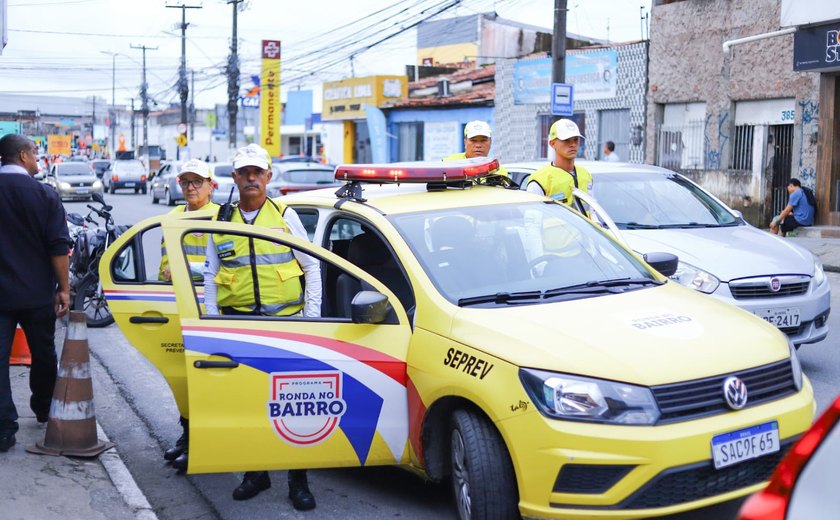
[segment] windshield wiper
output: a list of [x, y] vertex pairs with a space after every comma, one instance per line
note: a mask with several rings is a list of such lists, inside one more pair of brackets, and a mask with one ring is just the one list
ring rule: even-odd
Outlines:
[[620, 278], [622, 279], [600, 280], [595, 280], [569, 286], [547, 290], [543, 294], [544, 299], [560, 295], [582, 293], [613, 293], [624, 292], [619, 287], [627, 287], [633, 285], [660, 285], [664, 283], [653, 279], [645, 278]]
[[721, 225], [717, 223], [708, 223], [688, 222], [690, 223], [672, 224], [663, 224], [658, 227], [661, 229], [671, 229], [675, 228], [677, 229], [700, 228], [709, 228], [718, 227]]
[[635, 222], [629, 222], [625, 223], [615, 223], [619, 228], [630, 229], [660, 229], [660, 225], [642, 224]]
[[467, 306], [485, 303], [493, 303], [500, 304], [511, 303], [517, 301], [540, 299], [542, 296], [542, 291], [525, 291], [513, 293], [501, 292], [491, 294], [469, 297], [458, 299], [458, 306]]

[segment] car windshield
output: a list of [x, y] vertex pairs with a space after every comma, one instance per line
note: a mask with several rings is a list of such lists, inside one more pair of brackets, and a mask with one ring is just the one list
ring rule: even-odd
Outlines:
[[214, 177], [224, 177], [231, 178], [232, 176], [233, 167], [232, 164], [225, 164], [223, 165], [219, 165], [215, 166], [214, 171]]
[[529, 304], [554, 301], [558, 298], [579, 298], [637, 289], [658, 283], [642, 263], [577, 214], [557, 204], [536, 202], [529, 204], [504, 204], [395, 215], [388, 217], [412, 250], [441, 294], [451, 301], [460, 305]]
[[643, 173], [596, 174], [594, 193], [596, 198], [620, 229], [654, 229], [731, 226], [740, 225], [739, 219], [704, 191], [681, 176]]
[[282, 180], [293, 183], [314, 184], [331, 184], [335, 183], [335, 175], [332, 169], [299, 169], [294, 170], [287, 170], [281, 174]]
[[114, 163], [113, 169], [115, 173], [137, 173], [141, 174], [145, 173], [143, 165], [140, 161], [118, 161]]
[[91, 175], [92, 173], [90, 167], [86, 163], [77, 162], [73, 163], [66, 163], [58, 165], [58, 175], [63, 176], [74, 176]]

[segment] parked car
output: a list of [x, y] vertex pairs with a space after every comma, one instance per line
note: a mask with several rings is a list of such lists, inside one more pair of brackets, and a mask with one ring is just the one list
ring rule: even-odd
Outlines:
[[[810, 427], [814, 408], [813, 391], [787, 338], [770, 324], [723, 302], [687, 289], [665, 277], [678, 266], [674, 254], [649, 252], [646, 263], [574, 211], [529, 193], [493, 186], [496, 161], [339, 166], [335, 175], [348, 180], [347, 188], [304, 191], [277, 199], [297, 211], [311, 241], [278, 229], [212, 220], [212, 212], [154, 217], [132, 227], [107, 250], [100, 264], [102, 286], [116, 322], [127, 339], [161, 371], [190, 422], [189, 473], [390, 465], [409, 466], [432, 481], [450, 481], [458, 518], [652, 518], [736, 499], [759, 490], [796, 438]], [[254, 251], [275, 251], [259, 257], [270, 265], [304, 253], [320, 263], [320, 276], [314, 279], [322, 296], [319, 317], [206, 314], [203, 292], [189, 274], [184, 238], [207, 233], [228, 235], [216, 247], [235, 266], [243, 257], [231, 234]], [[162, 234], [172, 270], [172, 282], [159, 281], [155, 267]], [[276, 308], [289, 300], [262, 293], [262, 306]], [[282, 286], [291, 300], [302, 290], [287, 277]], [[219, 285], [237, 283], [231, 273], [219, 273]], [[260, 289], [245, 282], [245, 295]]]
[[67, 158], [65, 162], [78, 162], [87, 163], [91, 162], [87, 159], [89, 158], [83, 155], [74, 155]]
[[108, 169], [103, 176], [107, 191], [112, 194], [118, 189], [133, 189], [135, 194], [140, 192], [147, 194], [147, 187], [146, 182], [147, 176], [147, 172], [143, 164], [140, 160], [118, 160], [112, 162]]
[[211, 170], [216, 187], [213, 192], [212, 197], [212, 202], [219, 204], [226, 203], [229, 199], [233, 202], [239, 201], [239, 193], [235, 183], [232, 177], [233, 167], [232, 163], [208, 163]]
[[840, 429], [840, 396], [833, 402], [813, 425], [794, 445], [775, 470], [767, 487], [747, 500], [740, 510], [738, 520], [803, 520], [840, 518], [840, 497], [836, 488], [840, 478]]
[[97, 159], [93, 161], [92, 160], [91, 164], [97, 177], [102, 178], [104, 174], [108, 169], [111, 163], [111, 160], [101, 159]]
[[56, 189], [62, 200], [91, 200], [93, 192], [104, 193], [102, 181], [98, 179], [90, 165], [82, 162], [63, 162], [51, 165], [44, 178], [43, 182]]
[[[593, 174], [593, 195], [616, 224], [620, 233], [632, 249], [641, 254], [651, 251], [664, 251], [676, 254], [680, 259], [680, 268], [671, 278], [682, 284], [736, 305], [777, 326], [798, 346], [821, 341], [829, 332], [828, 318], [831, 300], [830, 287], [819, 259], [809, 251], [792, 242], [758, 229], [746, 222], [740, 214], [685, 177], [667, 169], [640, 164], [578, 161]], [[513, 179], [524, 189], [531, 174], [545, 162], [505, 164]]]
[[182, 189], [178, 183], [177, 176], [182, 165], [182, 161], [172, 161], [162, 164], [157, 174], [150, 182], [149, 188], [153, 204], [163, 199], [168, 206], [173, 206], [185, 200]]
[[335, 180], [334, 168], [326, 166], [316, 162], [295, 162], [291, 161], [272, 165], [273, 176], [267, 188], [268, 196], [272, 198], [300, 191], [305, 191], [332, 186], [341, 186], [343, 182]]

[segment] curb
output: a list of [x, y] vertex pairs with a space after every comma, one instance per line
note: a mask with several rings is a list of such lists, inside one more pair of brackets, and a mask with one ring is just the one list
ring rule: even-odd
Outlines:
[[[143, 493], [139, 488], [114, 446], [105, 451], [98, 457], [117, 491], [123, 498], [126, 504], [134, 513], [137, 520], [158, 520], [157, 516]], [[106, 443], [111, 442], [97, 421], [97, 436]]]

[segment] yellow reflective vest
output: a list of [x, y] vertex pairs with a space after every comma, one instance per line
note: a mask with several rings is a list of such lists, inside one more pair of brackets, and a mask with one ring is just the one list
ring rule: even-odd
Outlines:
[[[442, 161], [454, 161], [466, 159], [465, 153], [463, 151], [462, 153], [454, 154], [443, 158]], [[504, 176], [509, 177], [508, 171], [499, 165], [499, 169], [495, 173], [495, 174]]]
[[[574, 198], [572, 192], [575, 187], [589, 194], [592, 187], [592, 175], [587, 169], [581, 166], [575, 166], [575, 170], [577, 177], [577, 184], [572, 174], [561, 168], [555, 167], [550, 163], [539, 169], [530, 176], [529, 182], [537, 182], [540, 186], [547, 197], [560, 202], [568, 206], [573, 206]], [[586, 214], [583, 208], [576, 205], [573, 207]]]
[[[213, 239], [220, 266], [214, 280], [217, 285], [217, 303], [220, 308], [229, 307], [239, 312], [278, 316], [292, 315], [303, 309], [304, 295], [301, 282], [303, 272], [289, 247], [271, 241], [240, 236], [214, 233]], [[289, 228], [282, 215], [286, 205], [267, 199], [251, 224], [290, 233]], [[231, 222], [245, 223], [238, 208], [233, 213]]]
[[[191, 277], [193, 281], [203, 281], [203, 276], [202, 271], [206, 257], [206, 249], [208, 241], [208, 236], [203, 233], [193, 233], [184, 237], [183, 242], [184, 251], [190, 266]], [[161, 239], [161, 261], [159, 271], [159, 280], [165, 280], [164, 273], [169, 264], [168, 257], [164, 241]], [[195, 211], [200, 211], [212, 209], [218, 213], [219, 205], [209, 201], [205, 206]], [[183, 205], [173, 209], [169, 214], [185, 213], [187, 206]]]

